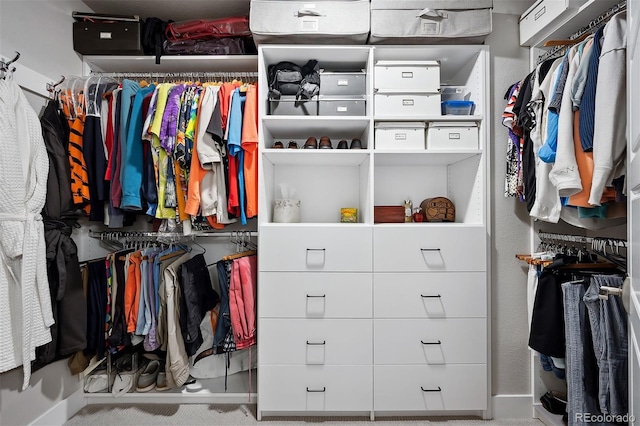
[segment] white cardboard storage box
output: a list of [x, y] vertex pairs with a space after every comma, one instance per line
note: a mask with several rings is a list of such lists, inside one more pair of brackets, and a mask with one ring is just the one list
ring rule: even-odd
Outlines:
[[473, 122], [430, 122], [427, 129], [427, 141], [426, 146], [427, 150], [471, 150], [479, 148], [479, 131], [477, 123]]
[[374, 95], [374, 99], [375, 115], [379, 117], [393, 117], [422, 118], [441, 115], [441, 97], [440, 93], [411, 93], [395, 94], [379, 93]]
[[420, 92], [439, 92], [440, 88], [440, 63], [437, 61], [390, 61], [382, 60], [376, 62], [375, 66], [374, 83], [374, 88], [380, 92], [407, 92], [411, 93]]
[[375, 124], [375, 141], [374, 148], [381, 150], [416, 150], [425, 149], [425, 122], [380, 122]]

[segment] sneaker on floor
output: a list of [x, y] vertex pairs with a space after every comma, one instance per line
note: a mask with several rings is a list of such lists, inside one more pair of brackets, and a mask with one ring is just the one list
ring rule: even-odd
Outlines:
[[164, 391], [169, 390], [169, 388], [165, 371], [160, 371], [158, 374], [155, 387], [156, 391]]
[[144, 368], [138, 379], [137, 386], [137, 392], [147, 392], [151, 390], [156, 386], [156, 382], [160, 368], [160, 362], [156, 360], [151, 360]]

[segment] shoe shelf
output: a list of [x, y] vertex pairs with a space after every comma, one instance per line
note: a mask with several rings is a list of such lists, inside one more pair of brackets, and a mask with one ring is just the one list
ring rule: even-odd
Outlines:
[[250, 374], [246, 370], [227, 376], [227, 388], [225, 392], [225, 377], [197, 379], [195, 383], [177, 388], [170, 389], [166, 391], [133, 392], [122, 394], [116, 398], [110, 393], [84, 393], [88, 404], [99, 404], [146, 403], [255, 403], [257, 398], [257, 373], [254, 369]]
[[417, 118], [413, 117], [405, 118], [399, 118], [396, 116], [392, 117], [384, 116], [379, 116], [375, 115], [374, 118], [376, 122], [400, 121], [405, 122], [475, 122], [480, 122], [484, 119], [482, 115], [431, 115]]
[[[368, 150], [364, 149], [349, 149], [345, 150], [329, 149], [285, 149], [265, 149], [263, 152], [263, 159], [273, 165], [286, 166], [358, 166], [367, 160], [370, 154]], [[303, 145], [298, 142], [301, 147]]]
[[388, 150], [380, 151], [374, 150], [374, 162], [375, 166], [425, 166], [448, 165], [454, 164], [472, 157], [482, 155], [482, 150], [440, 151], [418, 150], [404, 150], [392, 151]]

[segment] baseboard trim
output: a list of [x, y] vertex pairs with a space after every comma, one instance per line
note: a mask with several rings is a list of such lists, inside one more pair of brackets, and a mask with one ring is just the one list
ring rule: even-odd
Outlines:
[[533, 407], [532, 396], [524, 394], [525, 395], [496, 395], [492, 396], [492, 414], [494, 419], [529, 419], [533, 418]]
[[86, 398], [83, 389], [81, 388], [67, 398], [59, 402], [31, 423], [32, 426], [61, 426], [77, 413], [80, 410], [87, 405]]

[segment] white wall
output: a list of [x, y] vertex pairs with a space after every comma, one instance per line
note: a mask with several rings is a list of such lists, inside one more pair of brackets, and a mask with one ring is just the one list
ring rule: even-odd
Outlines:
[[506, 169], [507, 129], [502, 125], [501, 116], [506, 104], [503, 97], [510, 85], [520, 80], [529, 73], [528, 49], [519, 47], [518, 36], [518, 15], [494, 14], [492, 34], [486, 40], [491, 52], [492, 119], [492, 152], [490, 177], [492, 212], [491, 224], [492, 232], [492, 275], [491, 280], [492, 302], [492, 394], [497, 395], [517, 395], [530, 393], [530, 378], [529, 353], [527, 348], [528, 336], [526, 293], [526, 270], [523, 263], [515, 258], [515, 254], [529, 252], [529, 216], [524, 204], [513, 198], [504, 198], [504, 180]]
[[[20, 64], [49, 78], [51, 83], [59, 80], [61, 75], [79, 75], [82, 71], [81, 58], [72, 50], [72, 24], [71, 11], [76, 10], [89, 11], [80, 1], [42, 0], [0, 0], [0, 55], [7, 58], [12, 58], [15, 50], [21, 52]], [[82, 387], [78, 376], [71, 376], [66, 361], [57, 361], [32, 374], [30, 389], [20, 391], [22, 383], [22, 369], [18, 368], [0, 375], [0, 425], [10, 426], [27, 424], [35, 420], [57, 403], [67, 398]], [[27, 97], [34, 110], [39, 114], [47, 99], [27, 92]]]

